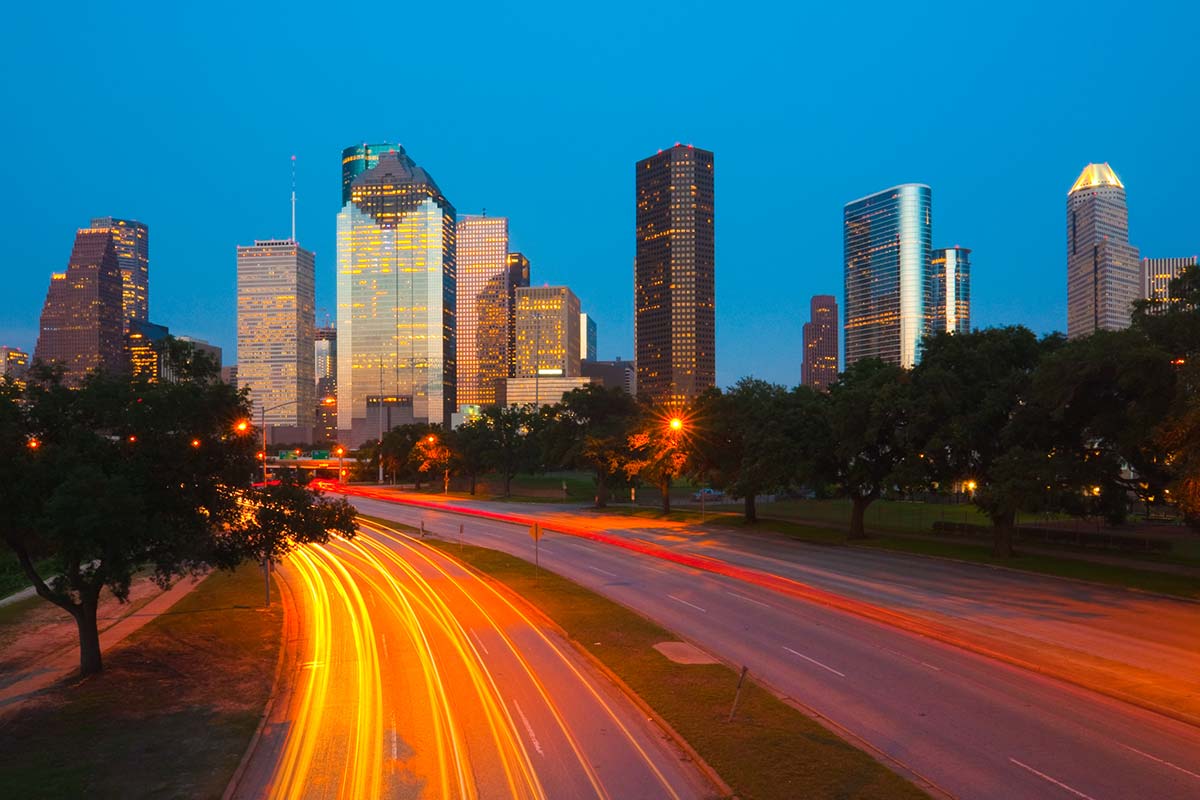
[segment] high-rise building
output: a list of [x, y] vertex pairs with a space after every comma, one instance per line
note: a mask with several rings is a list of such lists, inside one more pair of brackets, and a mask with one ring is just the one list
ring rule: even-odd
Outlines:
[[534, 378], [550, 376], [580, 377], [580, 323], [579, 300], [569, 288], [560, 286], [520, 287], [516, 292], [516, 378]]
[[173, 379], [167, 361], [167, 348], [170, 335], [168, 327], [136, 319], [128, 321], [125, 333], [125, 348], [132, 378], [154, 382]]
[[315, 257], [292, 239], [256, 241], [253, 246], [238, 246], [237, 251], [238, 344], [238, 386], [249, 388], [256, 421], [262, 419], [270, 429], [281, 428], [292, 429], [285, 432], [271, 431], [290, 441], [307, 441], [311, 436], [315, 398], [314, 358], [315, 300]]
[[403, 154], [403, 147], [384, 142], [376, 144], [369, 144], [365, 143], [344, 148], [342, 154], [342, 197], [341, 204], [343, 208], [350, 199], [352, 182], [359, 175], [376, 166], [382, 154], [398, 150]]
[[136, 320], [144, 322], [148, 321], [148, 278], [149, 244], [148, 226], [140, 222], [109, 217], [93, 218], [89, 226], [95, 229], [106, 228], [111, 231], [122, 282], [123, 327], [128, 328], [130, 322]]
[[580, 330], [581, 334], [580, 345], [580, 357], [584, 360], [595, 361], [597, 357], [597, 328], [595, 319], [586, 313], [580, 313]]
[[0, 378], [9, 378], [13, 380], [24, 380], [29, 364], [29, 355], [18, 348], [6, 346], [0, 346]]
[[950, 248], [933, 249], [931, 259], [932, 281], [932, 332], [970, 333], [970, 249], [957, 246]]
[[1084, 336], [1099, 330], [1118, 330], [1129, 327], [1133, 303], [1143, 297], [1143, 280], [1138, 250], [1130, 244], [1125, 188], [1116, 174], [1107, 163], [1087, 165], [1070, 190], [1067, 200], [1067, 333], [1069, 338]]
[[457, 407], [455, 385], [456, 213], [431, 176], [398, 147], [381, 155], [376, 166], [358, 175], [352, 182], [350, 198], [337, 216], [337, 247], [338, 407], [339, 429], [353, 448], [380, 436], [382, 430], [410, 421], [449, 424]]
[[582, 376], [590, 378], [606, 387], [619, 387], [623, 389], [631, 396], [636, 396], [636, 371], [634, 362], [617, 359], [610, 361], [588, 360], [581, 363], [581, 370]]
[[66, 273], [53, 273], [41, 317], [39, 335], [34, 354], [34, 359], [65, 367], [64, 384], [77, 386], [88, 372], [99, 369], [114, 373], [127, 372], [123, 335], [122, 283], [118, 256], [112, 227], [78, 229]]
[[924, 184], [903, 184], [850, 202], [844, 206], [844, 298], [845, 362], [847, 366], [865, 358], [877, 358], [908, 369], [919, 361], [921, 339], [931, 331], [931, 189]]
[[713, 153], [690, 146], [678, 145], [636, 163], [635, 340], [638, 392], [658, 405], [684, 403], [715, 385], [715, 258]]
[[460, 215], [457, 219], [456, 262], [456, 303], [457, 401], [460, 408], [465, 405], [488, 406], [496, 403], [497, 382], [508, 377], [510, 304], [513, 290], [510, 284], [507, 218], [481, 215]]
[[1143, 297], [1148, 300], [1171, 301], [1170, 286], [1171, 281], [1177, 278], [1185, 268], [1198, 268], [1198, 256], [1189, 257], [1159, 258], [1145, 258], [1141, 260], [1143, 279]]
[[508, 377], [516, 377], [516, 293], [517, 289], [530, 286], [530, 263], [528, 258], [519, 252], [509, 252], [508, 257], [508, 284], [509, 288], [508, 307], [509, 311], [508, 326]]
[[336, 404], [337, 390], [336, 372], [337, 366], [337, 328], [330, 325], [316, 328], [314, 337], [315, 385], [316, 395], [314, 440], [331, 442], [338, 440], [337, 408]]
[[219, 372], [223, 370], [223, 349], [219, 346], [213, 344], [205, 340], [185, 335], [174, 337], [179, 342], [190, 346], [193, 351], [204, 354]]
[[810, 321], [804, 324], [802, 330], [803, 340], [802, 385], [824, 390], [837, 379], [839, 372], [838, 313], [836, 298], [830, 295], [812, 296], [810, 303]]

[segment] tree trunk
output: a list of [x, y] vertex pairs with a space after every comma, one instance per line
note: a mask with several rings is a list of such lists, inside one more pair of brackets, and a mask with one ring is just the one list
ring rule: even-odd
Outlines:
[[504, 497], [507, 498], [511, 496], [511, 486], [512, 474], [505, 472], [504, 475]]
[[85, 597], [74, 613], [78, 628], [80, 645], [80, 677], [86, 677], [99, 673], [102, 668], [102, 664], [97, 622], [97, 613], [98, 599]]
[[994, 532], [993, 545], [993, 555], [1002, 558], [1009, 558], [1013, 556], [1013, 531], [1015, 519], [1015, 513], [1010, 512], [992, 515]]
[[746, 522], [753, 523], [757, 523], [757, 516], [755, 498], [754, 492], [748, 492], [744, 499], [744, 518]]
[[597, 470], [597, 482], [596, 508], [606, 508], [608, 499], [607, 480], [607, 473], [602, 470]]
[[870, 498], [856, 496], [852, 498], [852, 512], [850, 528], [848, 539], [853, 540], [859, 540], [866, 539], [867, 535], [864, 523], [865, 513], [871, 502]]
[[474, 496], [476, 493], [477, 477], [475, 473], [470, 473], [470, 495]]
[[669, 515], [671, 511], [670, 492], [671, 481], [669, 477], [666, 477], [660, 483], [660, 488], [662, 496], [662, 510], [664, 515]]

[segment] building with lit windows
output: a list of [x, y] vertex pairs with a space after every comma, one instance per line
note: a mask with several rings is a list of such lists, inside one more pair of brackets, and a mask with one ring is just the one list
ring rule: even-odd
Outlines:
[[522, 287], [516, 290], [516, 378], [563, 377], [575, 378], [580, 376], [580, 302], [569, 288], [560, 286]]
[[1148, 300], [1163, 302], [1171, 300], [1170, 283], [1175, 279], [1179, 277], [1183, 270], [1188, 268], [1196, 269], [1198, 265], [1198, 259], [1196, 255], [1189, 257], [1161, 258], [1143, 258], [1141, 262], [1143, 278], [1143, 297]]
[[97, 370], [118, 373], [127, 372], [123, 333], [122, 284], [119, 259], [112, 227], [78, 229], [66, 272], [52, 274], [41, 318], [33, 359], [65, 368], [64, 385], [77, 386], [89, 371]]
[[359, 175], [376, 166], [382, 154], [398, 150], [403, 153], [403, 149], [399, 145], [384, 142], [375, 144], [365, 143], [344, 148], [342, 154], [342, 197], [341, 204], [343, 208], [350, 198], [352, 181]]
[[0, 378], [9, 378], [13, 380], [24, 380], [29, 364], [29, 357], [27, 353], [16, 347], [0, 346]]
[[581, 372], [584, 377], [590, 378], [608, 388], [616, 387], [622, 388], [628, 395], [636, 397], [636, 369], [633, 361], [624, 361], [619, 358], [611, 361], [587, 360], [581, 362]]
[[804, 324], [802, 330], [803, 343], [802, 384], [822, 391], [838, 379], [839, 369], [838, 312], [836, 298], [830, 295], [812, 296], [810, 303], [810, 321]]
[[430, 175], [399, 148], [380, 155], [377, 165], [354, 178], [349, 199], [337, 216], [338, 423], [341, 443], [354, 447], [381, 436], [381, 430], [410, 421], [449, 424], [457, 407], [455, 385], [456, 211]]
[[337, 384], [336, 378], [337, 360], [337, 331], [335, 326], [324, 326], [315, 328], [314, 345], [314, 360], [316, 384], [316, 396], [314, 441], [336, 441], [338, 437], [337, 408], [336, 404]]
[[1099, 330], [1120, 330], [1129, 326], [1134, 302], [1144, 297], [1142, 269], [1137, 248], [1129, 243], [1128, 218], [1125, 188], [1108, 163], [1087, 165], [1070, 189], [1067, 199], [1067, 333], [1069, 338], [1085, 336]]
[[193, 351], [204, 354], [219, 372], [223, 371], [223, 349], [219, 346], [213, 344], [205, 340], [185, 335], [175, 337], [178, 342], [185, 344], [191, 347]]
[[508, 328], [508, 377], [515, 377], [516, 373], [516, 290], [530, 286], [530, 263], [527, 257], [520, 252], [509, 252], [508, 257], [508, 282], [509, 290], [508, 307], [509, 311]]
[[520, 377], [504, 379], [498, 391], [497, 404], [503, 406], [534, 406], [539, 408], [545, 405], [559, 404], [566, 393], [599, 381], [595, 378], [582, 376], [569, 377], [559, 376], [542, 376], [538, 377]]
[[466, 405], [488, 406], [496, 403], [497, 384], [509, 375], [509, 324], [513, 291], [510, 282], [507, 218], [482, 215], [461, 215], [457, 217], [456, 240], [456, 333], [457, 401], [460, 408]]
[[109, 217], [91, 219], [90, 228], [106, 228], [111, 231], [122, 282], [123, 325], [126, 329], [133, 320], [148, 321], [148, 278], [149, 244], [148, 226], [140, 222]]
[[580, 355], [582, 360], [596, 361], [597, 356], [597, 327], [595, 319], [586, 313], [580, 313]]
[[844, 303], [845, 365], [851, 365], [864, 358], [875, 358], [910, 369], [919, 361], [921, 339], [932, 330], [931, 231], [931, 189], [924, 184], [903, 184], [850, 202], [844, 206]]
[[237, 247], [238, 388], [249, 388], [256, 421], [263, 419], [271, 434], [281, 441], [309, 441], [312, 434], [314, 407], [316, 401], [314, 355], [315, 307], [315, 257], [292, 239], [255, 241], [254, 245]]
[[970, 333], [970, 249], [955, 246], [951, 248], [933, 249], [931, 258], [932, 282], [932, 332]]
[[170, 335], [167, 327], [140, 320], [130, 320], [126, 328], [125, 335], [125, 347], [130, 369], [130, 373], [133, 378], [155, 382], [169, 378], [167, 371], [167, 354], [168, 340]]
[[656, 404], [683, 404], [715, 385], [715, 257], [713, 152], [679, 144], [636, 163], [635, 342], [638, 392]]

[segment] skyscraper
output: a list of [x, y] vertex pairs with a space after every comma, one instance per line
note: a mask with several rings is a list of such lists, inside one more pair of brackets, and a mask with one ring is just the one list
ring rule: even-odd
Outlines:
[[1133, 302], [1143, 297], [1143, 280], [1138, 250], [1129, 243], [1128, 215], [1124, 185], [1108, 164], [1088, 164], [1070, 189], [1067, 200], [1067, 331], [1069, 339], [1084, 336], [1099, 330], [1117, 330], [1129, 327]]
[[823, 390], [837, 379], [839, 373], [838, 310], [835, 297], [828, 295], [812, 296], [810, 303], [810, 321], [804, 324], [802, 330], [804, 351], [801, 384]]
[[460, 215], [457, 220], [456, 263], [456, 312], [457, 400], [459, 405], [490, 405], [496, 402], [497, 382], [509, 376], [509, 325], [511, 297], [507, 218], [476, 215]]
[[844, 207], [845, 317], [845, 364], [849, 366], [864, 358], [876, 358], [907, 368], [913, 367], [920, 358], [920, 341], [931, 329], [931, 189], [924, 184], [903, 184], [853, 201]]
[[382, 154], [398, 150], [403, 154], [403, 147], [384, 142], [376, 144], [369, 144], [365, 143], [344, 148], [342, 154], [342, 197], [341, 204], [343, 208], [350, 199], [352, 182], [359, 175], [376, 166]]
[[5, 377], [15, 380], [21, 380], [25, 377], [29, 363], [29, 357], [27, 353], [15, 347], [0, 346], [0, 379]]
[[679, 144], [636, 163], [635, 354], [639, 394], [660, 405], [687, 402], [715, 384], [715, 259], [713, 152]]
[[111, 372], [127, 372], [123, 337], [122, 282], [113, 230], [110, 226], [78, 229], [66, 273], [53, 273], [41, 317], [39, 335], [34, 354], [35, 360], [62, 365], [66, 370], [65, 385], [78, 385], [88, 371], [102, 369]]
[[149, 243], [148, 226], [140, 222], [109, 217], [91, 219], [90, 228], [106, 228], [111, 231], [122, 282], [123, 327], [127, 329], [132, 321], [148, 322], [148, 277]]
[[580, 301], [569, 288], [561, 286], [520, 287], [516, 292], [516, 378], [530, 378], [550, 376], [580, 377]]
[[315, 257], [292, 239], [256, 241], [253, 246], [238, 246], [237, 251], [238, 342], [238, 386], [249, 387], [256, 422], [265, 414], [265, 422], [270, 428], [284, 427], [296, 430], [272, 433], [295, 441], [295, 437], [306, 440], [311, 437], [315, 399], [314, 358], [315, 298]]
[[134, 319], [128, 322], [125, 334], [126, 355], [130, 368], [130, 373], [133, 378], [155, 382], [162, 380], [172, 381], [174, 377], [167, 364], [167, 344], [170, 336], [168, 327]]
[[380, 155], [377, 165], [353, 178], [350, 198], [337, 216], [337, 250], [338, 404], [339, 430], [349, 433], [351, 447], [379, 437], [382, 430], [413, 420], [447, 425], [457, 407], [455, 387], [456, 211], [425, 169], [418, 167], [400, 147]]
[[1148, 300], [1170, 301], [1171, 297], [1169, 288], [1171, 281], [1178, 277], [1185, 268], [1196, 268], [1198, 264], [1197, 256], [1189, 257], [1159, 258], [1143, 258], [1141, 262], [1143, 275], [1143, 297]]
[[337, 410], [336, 404], [337, 388], [336, 374], [337, 364], [337, 331], [335, 326], [324, 326], [315, 328], [314, 346], [316, 404], [314, 411], [315, 422], [314, 441], [336, 441], [338, 437]]
[[509, 311], [508, 328], [508, 377], [515, 377], [516, 373], [516, 293], [517, 289], [530, 286], [530, 263], [527, 257], [519, 252], [509, 252], [508, 257], [508, 282], [509, 290], [508, 307]]
[[951, 248], [933, 249], [931, 259], [932, 281], [932, 332], [970, 333], [970, 249], [955, 246]]
[[597, 356], [597, 328], [595, 319], [586, 313], [580, 313], [580, 357], [584, 360], [596, 361]]

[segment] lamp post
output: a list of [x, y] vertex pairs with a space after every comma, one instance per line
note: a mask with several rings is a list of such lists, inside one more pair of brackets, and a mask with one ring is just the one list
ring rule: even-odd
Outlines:
[[[263, 484], [265, 489], [268, 480], [267, 465], [267, 443], [265, 417], [266, 412], [275, 410], [300, 402], [297, 398], [269, 407], [261, 407], [260, 412], [260, 425], [262, 432], [262, 448]], [[268, 554], [264, 552], [262, 564], [264, 573], [265, 593], [265, 605], [269, 608], [271, 604], [270, 595], [270, 578], [271, 564]]]
[[338, 482], [342, 482], [344, 471], [343, 465], [344, 449], [342, 446], [338, 445], [335, 449], [335, 455], [338, 457], [339, 463]]

